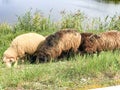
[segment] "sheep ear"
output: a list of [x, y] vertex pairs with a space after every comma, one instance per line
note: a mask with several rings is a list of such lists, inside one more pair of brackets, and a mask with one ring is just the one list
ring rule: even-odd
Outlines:
[[92, 34], [89, 38], [89, 40], [93, 42], [97, 39], [101, 37], [100, 36], [95, 34], [93, 36]]

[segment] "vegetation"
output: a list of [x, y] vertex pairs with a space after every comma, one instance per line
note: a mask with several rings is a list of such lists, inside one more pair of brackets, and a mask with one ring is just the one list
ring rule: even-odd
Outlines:
[[120, 2], [120, 0], [95, 0], [99, 2], [112, 3], [119, 4]]
[[16, 24], [12, 26], [6, 23], [4, 23], [0, 24], [0, 55], [1, 59], [0, 64], [0, 90], [16, 90], [20, 89], [25, 90], [56, 90], [62, 89], [60, 90], [73, 89], [84, 89], [101, 87], [108, 86], [116, 85], [120, 84], [120, 76], [119, 78], [120, 70], [120, 56], [119, 51], [115, 51], [114, 53], [109, 51], [107, 52], [103, 52], [98, 56], [95, 54], [92, 56], [87, 55], [85, 56], [76, 55], [75, 57], [71, 57], [67, 61], [65, 57], [63, 61], [53, 62], [41, 64], [29, 64], [26, 59], [26, 63], [22, 64], [19, 64], [18, 67], [14, 68], [6, 68], [4, 64], [2, 64], [2, 57], [3, 53], [8, 47], [13, 38], [20, 34], [28, 32], [36, 32], [41, 34], [45, 36], [64, 28], [74, 28], [78, 30], [80, 31], [78, 32], [90, 32], [99, 33], [104, 31], [109, 30], [115, 29], [120, 30], [120, 18], [116, 15], [112, 17], [107, 16], [104, 20], [99, 18], [93, 18], [92, 20], [79, 11], [75, 13], [69, 13], [61, 12], [62, 18], [60, 21], [54, 22], [50, 20], [50, 17], [46, 18], [42, 16], [41, 16], [39, 12], [34, 13], [36, 14], [31, 15], [31, 11], [30, 11], [21, 16], [19, 16]]

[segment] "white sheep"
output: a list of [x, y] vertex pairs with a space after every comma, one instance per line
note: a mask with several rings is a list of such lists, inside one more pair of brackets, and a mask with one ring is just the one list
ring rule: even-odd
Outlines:
[[27, 34], [23, 34], [16, 37], [11, 43], [9, 48], [4, 52], [3, 57], [3, 62], [8, 66], [6, 67], [11, 67], [11, 66], [14, 62], [14, 67], [15, 65], [16, 67], [18, 60], [19, 59], [25, 56], [25, 54], [29, 54], [32, 55], [37, 49], [40, 43], [45, 40], [45, 37], [39, 34], [35, 33], [25, 33]]

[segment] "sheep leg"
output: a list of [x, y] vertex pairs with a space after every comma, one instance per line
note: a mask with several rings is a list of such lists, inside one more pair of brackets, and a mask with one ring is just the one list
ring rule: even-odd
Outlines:
[[39, 62], [39, 58], [37, 56], [35, 63], [38, 64]]
[[13, 67], [17, 67], [18, 61], [17, 62], [16, 60], [13, 66]]

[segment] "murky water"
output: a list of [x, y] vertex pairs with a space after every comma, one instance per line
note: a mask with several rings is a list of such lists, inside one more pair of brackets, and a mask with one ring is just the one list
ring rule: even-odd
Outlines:
[[112, 16], [117, 13], [119, 16], [120, 12], [120, 6], [119, 2], [112, 3], [112, 2], [109, 3], [105, 0], [101, 1], [103, 0], [0, 0], [0, 22], [4, 22], [13, 23], [17, 21], [17, 19], [16, 15], [20, 16], [24, 14], [27, 11], [31, 9], [32, 9], [32, 13], [33, 12], [37, 10], [39, 10], [43, 15], [47, 17], [49, 15], [50, 11], [51, 10], [52, 10], [51, 14], [51, 18], [54, 20], [59, 20], [60, 18], [60, 12], [64, 10], [68, 12], [76, 12], [77, 10], [81, 10], [83, 12], [89, 17], [100, 17], [102, 18], [108, 15]]

